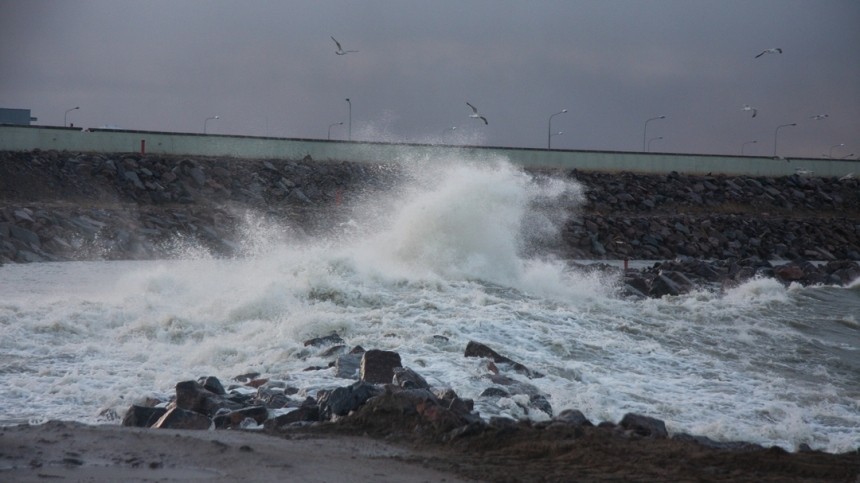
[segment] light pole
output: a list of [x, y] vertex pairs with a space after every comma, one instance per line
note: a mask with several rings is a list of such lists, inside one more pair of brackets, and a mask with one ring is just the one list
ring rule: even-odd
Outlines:
[[774, 142], [774, 153], [773, 155], [775, 159], [777, 155], [777, 138], [779, 130], [779, 129], [783, 127], [796, 126], [796, 123], [791, 123], [789, 124], [780, 125], [775, 129]]
[[743, 143], [741, 149], [741, 156], [745, 155], [744, 154], [744, 147], [748, 144], [753, 144], [757, 143], [757, 140], [751, 140], [753, 141], [748, 141]]
[[661, 140], [664, 138], [661, 136], [659, 137], [657, 137], [649, 139], [647, 145], [647, 152], [650, 152], [650, 148], [651, 142], [655, 141], [656, 140]]
[[207, 124], [209, 120], [216, 120], [221, 118], [217, 115], [214, 116], [210, 117], [209, 117], [204, 120], [204, 134], [208, 133], [207, 132]]
[[333, 123], [328, 126], [328, 135], [327, 139], [330, 140], [331, 138], [331, 128], [334, 126], [339, 125], [343, 125], [343, 122], [336, 122], [338, 123]]
[[551, 136], [552, 138], [551, 124], [552, 118], [555, 116], [568, 112], [567, 109], [562, 109], [561, 111], [553, 114], [549, 117], [548, 126], [548, 140], [547, 149], [551, 149]]
[[351, 102], [349, 98], [345, 99], [348, 104], [349, 108], [349, 116], [348, 121], [349, 119], [348, 130], [348, 140], [352, 141], [351, 140]]
[[833, 158], [833, 154], [832, 153], [834, 149], [835, 148], [844, 146], [844, 143], [842, 143], [835, 145], [831, 146], [829, 152], [828, 157], [832, 159]]
[[664, 115], [659, 115], [661, 116], [654, 117], [647, 120], [645, 122], [643, 133], [643, 151], [647, 150], [647, 143], [646, 141], [647, 137], [647, 126], [650, 121], [661, 119], [665, 119], [667, 117]]
[[66, 110], [64, 114], [64, 126], [65, 128], [68, 124], [67, 123], [67, 114], [72, 111], [80, 109], [79, 106], [76, 106], [76, 107]]

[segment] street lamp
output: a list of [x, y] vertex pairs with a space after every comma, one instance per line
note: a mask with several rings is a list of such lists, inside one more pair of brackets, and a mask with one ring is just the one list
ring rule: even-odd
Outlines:
[[649, 139], [647, 145], [647, 151], [650, 152], [650, 146], [652, 141], [657, 140], [661, 140], [664, 138], [661, 136], [659, 137], [657, 137]]
[[345, 99], [349, 106], [349, 115], [348, 134], [348, 140], [352, 141], [351, 140], [351, 102], [349, 98]]
[[551, 122], [553, 117], [568, 112], [567, 109], [562, 109], [561, 111], [551, 115], [549, 118], [548, 125], [548, 143], [547, 148], [551, 150], [551, 139], [552, 135], [551, 128]]
[[753, 144], [757, 143], [757, 140], [751, 140], [753, 141], [748, 141], [743, 143], [741, 149], [741, 156], [745, 155], [744, 154], [744, 147], [748, 144]]
[[832, 159], [833, 155], [832, 153], [835, 147], [841, 147], [845, 145], [844, 143], [839, 143], [841, 144], [834, 145], [830, 147], [829, 153], [828, 157]]
[[67, 114], [72, 111], [80, 109], [79, 106], [76, 106], [76, 107], [66, 110], [64, 114], [64, 126], [65, 128], [68, 124], [67, 123]]
[[647, 135], [646, 137], [647, 131], [647, 126], [650, 121], [661, 119], [665, 119], [667, 117], [664, 115], [659, 115], [661, 116], [654, 117], [647, 120], [646, 121], [644, 126], [643, 135], [643, 151], [648, 149], [647, 148], [647, 141], [646, 143]]
[[326, 139], [330, 140], [331, 138], [331, 128], [336, 125], [343, 125], [343, 122], [336, 122], [338, 123], [333, 123], [328, 126], [328, 138]]
[[777, 155], [777, 138], [779, 130], [779, 129], [783, 127], [796, 126], [796, 123], [791, 123], [789, 124], [780, 125], [775, 129], [774, 142], [774, 153], [773, 155], [775, 159]]
[[207, 132], [207, 124], [209, 120], [216, 120], [221, 118], [217, 115], [214, 116], [210, 117], [209, 117], [204, 120], [204, 134], [208, 133]]

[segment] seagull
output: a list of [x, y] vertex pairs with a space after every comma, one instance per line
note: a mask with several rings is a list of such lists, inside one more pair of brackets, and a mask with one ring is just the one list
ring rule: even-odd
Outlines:
[[854, 174], [855, 173], [851, 172], [839, 178], [839, 181], [843, 181], [848, 180], [854, 178]]
[[782, 54], [783, 50], [780, 48], [769, 48], [756, 55], [755, 58], [758, 58], [765, 54]]
[[817, 120], [822, 120], [830, 116], [827, 114], [818, 114], [820, 115], [810, 116], [810, 119]]
[[753, 118], [756, 117], [757, 113], [757, 109], [752, 107], [748, 105], [746, 105], [740, 110], [745, 111], [752, 111], [753, 114], [752, 115]]
[[479, 114], [477, 108], [468, 102], [465, 103], [472, 109], [473, 113], [468, 116], [471, 118], [482, 119], [486, 126], [487, 124], [488, 126], [488, 122], [486, 118], [480, 115]]
[[343, 50], [340, 43], [332, 36], [331, 37], [332, 39], [335, 43], [337, 47], [336, 54], [339, 55], [344, 55], [348, 53], [355, 53], [359, 51], [355, 50]]
[[800, 176], [805, 176], [814, 174], [813, 173], [813, 171], [803, 168], [796, 168], [796, 174]]

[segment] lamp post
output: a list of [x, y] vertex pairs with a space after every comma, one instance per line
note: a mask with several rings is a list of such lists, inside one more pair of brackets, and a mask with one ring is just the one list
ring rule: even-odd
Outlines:
[[744, 154], [744, 147], [748, 144], [753, 144], [757, 143], [757, 140], [751, 140], [753, 141], [748, 141], [743, 143], [741, 147], [741, 156], [745, 155]]
[[72, 111], [80, 109], [79, 106], [76, 106], [76, 107], [69, 109], [66, 110], [64, 114], [64, 126], [65, 128], [68, 124], [67, 123], [67, 114]]
[[655, 141], [656, 140], [661, 140], [664, 138], [661, 136], [659, 137], [655, 137], [648, 140], [647, 147], [647, 152], [650, 152], [650, 148], [651, 142]]
[[796, 123], [789, 123], [791, 124], [786, 124], [780, 125], [775, 129], [774, 142], [774, 154], [773, 152], [774, 159], [777, 155], [777, 140], [779, 129], [783, 127], [796, 126]]
[[349, 115], [348, 122], [349, 120], [348, 129], [348, 140], [352, 141], [351, 140], [351, 102], [349, 98], [345, 99], [348, 104], [349, 108]]
[[647, 137], [647, 126], [650, 121], [661, 119], [665, 119], [667, 117], [664, 115], [659, 115], [661, 116], [654, 117], [647, 120], [645, 122], [643, 133], [643, 151], [647, 150], [647, 143], [646, 141]]
[[330, 140], [331, 138], [331, 128], [334, 126], [339, 125], [343, 125], [343, 122], [336, 122], [338, 123], [333, 123], [328, 126], [328, 135], [327, 139]]
[[204, 120], [204, 134], [208, 133], [207, 132], [207, 124], [209, 120], [216, 120], [221, 118], [217, 115], [214, 116], [210, 117], [209, 117]]
[[568, 112], [567, 109], [562, 109], [561, 111], [553, 114], [549, 117], [548, 126], [548, 135], [547, 137], [548, 141], [547, 145], [547, 149], [551, 149], [551, 138], [553, 134], [552, 135], [551, 126], [552, 117]]
[[832, 159], [833, 157], [833, 151], [835, 148], [844, 146], [844, 143], [839, 143], [841, 144], [837, 144], [830, 147], [828, 157]]

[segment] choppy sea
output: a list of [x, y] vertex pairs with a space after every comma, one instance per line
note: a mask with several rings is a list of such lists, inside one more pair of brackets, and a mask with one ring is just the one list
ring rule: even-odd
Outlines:
[[[582, 188], [569, 180], [533, 177], [501, 161], [469, 166], [452, 160], [429, 170], [416, 169], [410, 181], [387, 197], [354, 202], [352, 219], [326, 238], [310, 240], [291, 228], [249, 221], [243, 257], [218, 260], [194, 245], [177, 248], [158, 261], [106, 261], [23, 264], [0, 266], [0, 425], [54, 419], [103, 422], [103, 414], [119, 413], [148, 396], [170, 394], [176, 382], [211, 375], [226, 379], [253, 371], [307, 390], [348, 385], [353, 381], [337, 378], [332, 370], [304, 371], [308, 366], [325, 366], [330, 362], [304, 346], [303, 341], [336, 331], [348, 344], [400, 352], [403, 362], [436, 386], [452, 387], [462, 397], [477, 398], [491, 383], [481, 360], [462, 357], [467, 341], [477, 340], [547, 376], [528, 381], [546, 394], [556, 412], [575, 407], [593, 421], [618, 421], [628, 411], [663, 419], [671, 432], [687, 432], [725, 441], [742, 440], [794, 450], [801, 444], [829, 452], [851, 451], [860, 445], [860, 281], [847, 286], [786, 287], [770, 279], [756, 279], [731, 289], [644, 300], [620, 296], [619, 280], [577, 272], [564, 262], [534, 252], [534, 241], [554, 237], [563, 215], [582, 201]], [[526, 412], [514, 401], [503, 398], [496, 406], [481, 405], [482, 416], [549, 418], [540, 411]]]

